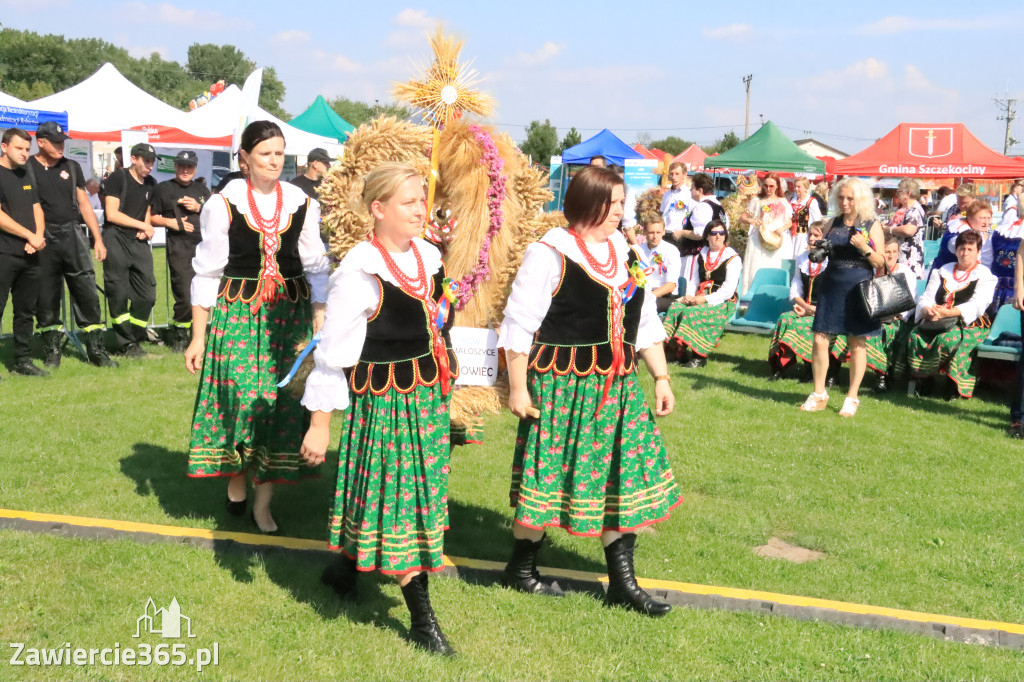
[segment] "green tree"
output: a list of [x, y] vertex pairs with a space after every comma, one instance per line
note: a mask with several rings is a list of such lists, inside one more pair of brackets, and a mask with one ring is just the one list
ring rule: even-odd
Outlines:
[[563, 139], [560, 146], [559, 152], [563, 152], [568, 149], [581, 143], [582, 139], [580, 132], [575, 127], [571, 127], [570, 129]]
[[559, 143], [556, 129], [547, 118], [542, 124], [539, 120], [534, 120], [526, 129], [527, 137], [519, 146], [521, 151], [530, 157], [534, 163], [546, 165], [550, 162], [550, 158], [559, 153]]
[[726, 133], [713, 144], [703, 151], [709, 154], [713, 154], [725, 152], [739, 144], [741, 140], [738, 137], [732, 130]]
[[[200, 93], [213, 83], [222, 79], [228, 84], [235, 84], [241, 87], [248, 76], [257, 68], [257, 64], [236, 47], [231, 45], [201, 44], [195, 43], [189, 47], [186, 68], [190, 76], [204, 85]], [[291, 118], [282, 105], [286, 89], [273, 67], [265, 67], [259, 101], [259, 105], [270, 113], [284, 120]]]
[[340, 116], [352, 125], [358, 127], [377, 116], [389, 115], [401, 120], [411, 118], [411, 111], [403, 106], [394, 104], [374, 105], [342, 97], [338, 97], [328, 102], [329, 106]]
[[669, 136], [663, 139], [651, 141], [649, 147], [653, 149], [656, 148], [668, 153], [674, 157], [692, 145], [693, 142], [674, 136]]

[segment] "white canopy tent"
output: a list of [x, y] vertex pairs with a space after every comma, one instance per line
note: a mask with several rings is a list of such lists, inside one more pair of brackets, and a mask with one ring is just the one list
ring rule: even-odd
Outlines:
[[[205, 137], [218, 137], [226, 134], [230, 136], [241, 116], [242, 92], [238, 86], [231, 84], [222, 93], [205, 105], [185, 115], [187, 129], [194, 134]], [[289, 125], [258, 106], [251, 120], [267, 120], [275, 122], [280, 126], [285, 137], [287, 154], [303, 156], [316, 147], [324, 148], [332, 155], [341, 156], [343, 147], [333, 139], [300, 130]]]
[[31, 106], [26, 102], [17, 98], [2, 92], [0, 92], [0, 106], [6, 106], [26, 108], [37, 108]]

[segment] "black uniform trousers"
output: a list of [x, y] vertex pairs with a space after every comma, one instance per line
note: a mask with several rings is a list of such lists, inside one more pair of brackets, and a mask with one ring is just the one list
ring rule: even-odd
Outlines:
[[12, 301], [13, 317], [14, 363], [31, 360], [31, 342], [33, 334], [33, 325], [37, 302], [39, 273], [39, 254], [26, 255], [0, 254], [0, 313], [5, 306], [9, 295]]
[[146, 327], [156, 299], [156, 283], [153, 268], [153, 258], [149, 242], [137, 239], [137, 230], [111, 226], [104, 231], [107, 254], [103, 270], [105, 289], [111, 321], [118, 347], [122, 350], [130, 344], [140, 342], [146, 338]]
[[47, 224], [45, 235], [47, 246], [39, 255], [40, 269], [39, 298], [37, 308], [38, 331], [43, 332], [60, 329], [61, 323], [61, 297], [65, 280], [68, 287], [77, 325], [86, 333], [102, 329], [102, 313], [96, 287], [96, 279], [88, 243], [79, 225], [75, 223], [60, 224]]
[[191, 327], [192, 313], [190, 289], [192, 281], [195, 275], [192, 264], [199, 241], [191, 236], [175, 234], [168, 230], [166, 245], [166, 256], [170, 274], [170, 281], [171, 291], [174, 299], [173, 312], [173, 323], [180, 327]]

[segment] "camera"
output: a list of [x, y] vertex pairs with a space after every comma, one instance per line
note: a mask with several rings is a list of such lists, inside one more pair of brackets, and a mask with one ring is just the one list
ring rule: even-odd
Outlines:
[[818, 264], [822, 263], [832, 254], [832, 242], [824, 239], [819, 239], [812, 243], [811, 248], [808, 252], [808, 259], [812, 262]]

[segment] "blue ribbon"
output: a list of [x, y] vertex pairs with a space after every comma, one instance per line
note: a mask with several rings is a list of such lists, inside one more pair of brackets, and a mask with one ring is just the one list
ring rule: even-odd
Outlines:
[[282, 388], [286, 386], [294, 377], [303, 362], [321, 340], [320, 334], [316, 333], [299, 355], [288, 373], [282, 381], [277, 384], [277, 387]]

